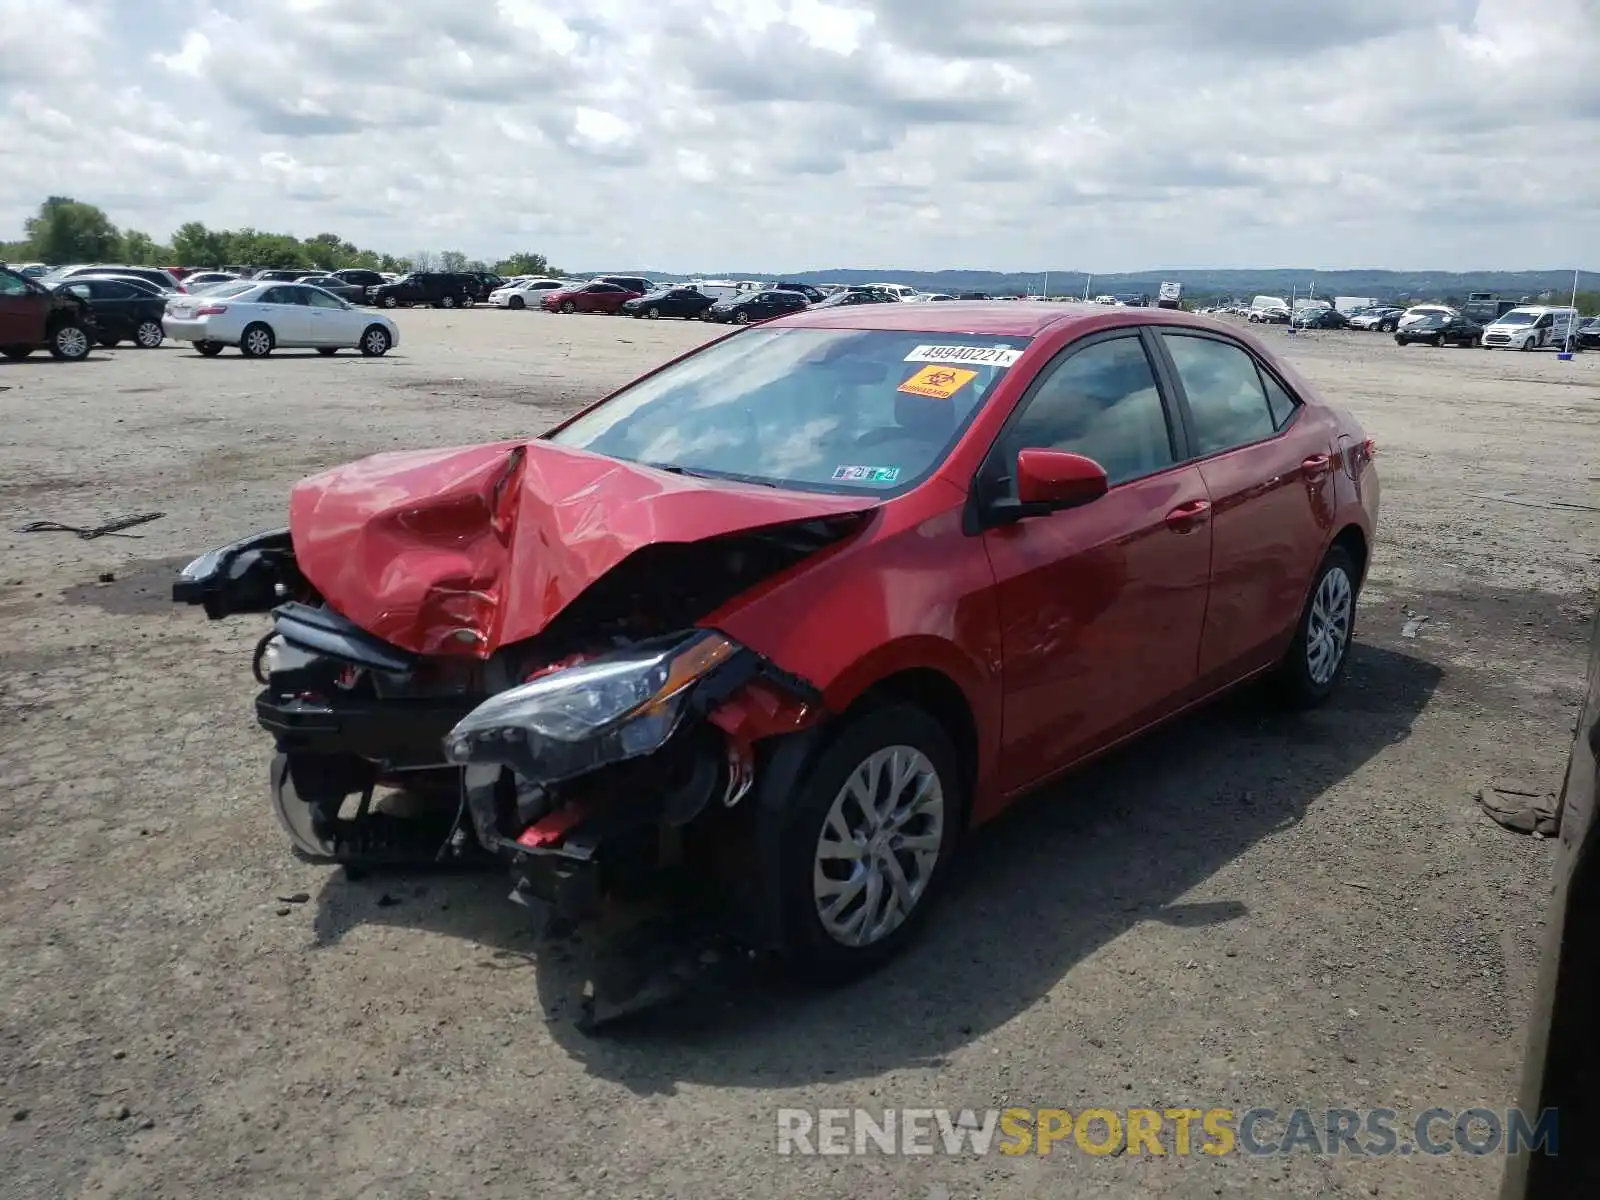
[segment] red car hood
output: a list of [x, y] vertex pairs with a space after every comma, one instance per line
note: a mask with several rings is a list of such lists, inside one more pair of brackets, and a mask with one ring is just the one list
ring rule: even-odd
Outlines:
[[412, 652], [487, 657], [500, 647], [536, 635], [584, 590], [638, 549], [656, 543], [690, 542], [794, 521], [859, 512], [874, 505], [857, 497], [808, 493], [677, 475], [537, 440], [376, 455], [304, 480], [292, 490], [289, 526], [299, 569], [332, 608], [373, 634]]

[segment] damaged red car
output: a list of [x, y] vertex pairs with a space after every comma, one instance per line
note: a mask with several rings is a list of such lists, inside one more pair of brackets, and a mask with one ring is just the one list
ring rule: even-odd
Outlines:
[[1326, 700], [1344, 671], [1379, 508], [1372, 440], [1250, 335], [1171, 310], [955, 302], [816, 310], [737, 332], [664, 365], [539, 437], [480, 446], [379, 455], [303, 481], [291, 493], [288, 529], [259, 534], [196, 558], [174, 584], [174, 598], [222, 616], [271, 613], [254, 657], [257, 720], [275, 739], [270, 799], [296, 851], [315, 859], [363, 865], [496, 855], [512, 870], [515, 897], [578, 918], [681, 878], [714, 890], [727, 934], [749, 950], [781, 952], [811, 976], [848, 977], [896, 951], [929, 913], [963, 836], [1038, 784], [1245, 679], [1270, 675], [1288, 704]]

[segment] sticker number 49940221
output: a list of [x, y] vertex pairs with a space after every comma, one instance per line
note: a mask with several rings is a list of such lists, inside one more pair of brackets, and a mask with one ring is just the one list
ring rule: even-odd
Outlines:
[[917, 345], [902, 361], [911, 362], [1007, 367], [1014, 364], [1023, 352], [1014, 348], [1002, 346], [961, 346]]

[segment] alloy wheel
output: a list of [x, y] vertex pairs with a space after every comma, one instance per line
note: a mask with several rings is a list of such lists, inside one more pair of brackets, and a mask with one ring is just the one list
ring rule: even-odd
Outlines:
[[140, 324], [136, 330], [135, 339], [136, 343], [139, 347], [147, 349], [159, 347], [164, 339], [164, 331], [159, 323], [152, 321], [147, 321]]
[[898, 929], [917, 907], [939, 863], [946, 813], [945, 791], [937, 771], [927, 756], [912, 746], [896, 745], [875, 751], [853, 771], [833, 800], [820, 831], [814, 855], [812, 889], [817, 915], [828, 936], [842, 945], [859, 948], [878, 943]]
[[1342, 566], [1332, 566], [1321, 579], [1315, 595], [1306, 628], [1307, 669], [1312, 682], [1320, 687], [1333, 678], [1346, 652], [1353, 615], [1354, 593], [1350, 578]]
[[249, 356], [266, 356], [272, 348], [272, 336], [265, 328], [257, 327], [247, 331], [244, 338], [243, 348]]
[[386, 332], [380, 328], [371, 328], [364, 334], [361, 348], [364, 353], [370, 356], [381, 356], [389, 349], [389, 338]]
[[90, 341], [84, 330], [76, 325], [63, 325], [54, 335], [54, 349], [60, 357], [67, 359], [79, 359], [88, 355], [90, 348]]

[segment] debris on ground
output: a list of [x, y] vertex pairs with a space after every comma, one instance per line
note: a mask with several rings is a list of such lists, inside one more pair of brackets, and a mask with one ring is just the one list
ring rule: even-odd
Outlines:
[[1560, 800], [1555, 792], [1520, 783], [1487, 784], [1479, 790], [1477, 799], [1484, 812], [1499, 825], [1513, 831], [1549, 837], [1558, 833], [1560, 822]]
[[122, 531], [166, 517], [165, 512], [150, 512], [114, 519], [93, 527], [80, 527], [47, 520], [35, 521], [19, 528], [18, 533], [49, 532], [71, 532], [83, 540], [93, 540], [103, 536], [119, 536], [138, 538], [144, 535], [129, 534]]

